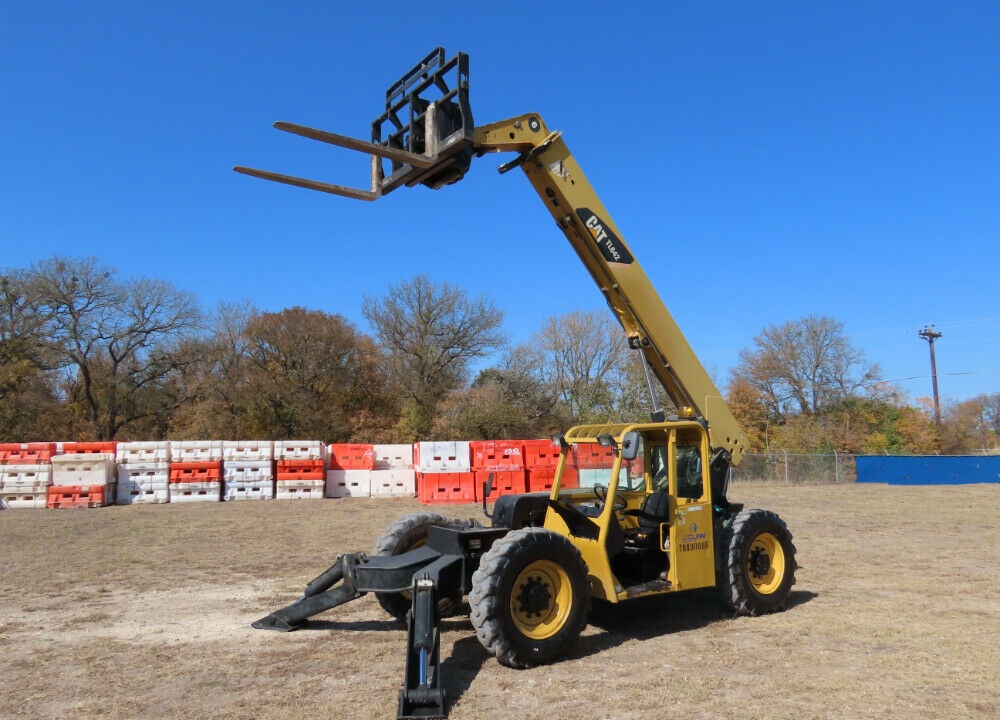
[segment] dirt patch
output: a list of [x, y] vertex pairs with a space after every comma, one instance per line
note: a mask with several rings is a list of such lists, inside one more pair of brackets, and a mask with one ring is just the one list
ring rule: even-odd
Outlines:
[[[443, 671], [453, 718], [647, 718], [651, 715], [696, 718], [991, 718], [1000, 716], [1000, 547], [995, 522], [1000, 486], [931, 487], [742, 485], [732, 491], [734, 499], [779, 512], [793, 532], [802, 568], [787, 612], [760, 618], [731, 618], [711, 593], [701, 592], [596, 608], [580, 641], [562, 662], [522, 672], [503, 668], [481, 648], [466, 617], [444, 620]], [[288, 602], [340, 552], [370, 549], [383, 527], [404, 514], [425, 509], [414, 501], [345, 499], [336, 501], [260, 502], [0, 513], [0, 687], [0, 718], [213, 718], [392, 717], [403, 670], [405, 634], [368, 596], [320, 617], [306, 629], [288, 634], [253, 631], [249, 622]], [[476, 506], [436, 508], [456, 518], [478, 516]]]

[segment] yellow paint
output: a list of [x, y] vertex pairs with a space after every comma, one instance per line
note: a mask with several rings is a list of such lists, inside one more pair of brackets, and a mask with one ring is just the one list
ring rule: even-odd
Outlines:
[[[708, 465], [708, 438], [704, 432], [693, 432], [686, 428], [673, 430], [670, 435], [669, 448], [671, 515], [669, 542], [671, 565], [668, 577], [675, 591], [714, 586], [716, 581], [713, 527], [713, 513]], [[701, 453], [702, 494], [696, 498], [678, 497], [677, 450], [679, 435], [685, 445], [697, 443]]]
[[[534, 640], [544, 640], [553, 636], [561, 630], [569, 616], [573, 601], [573, 589], [567, 572], [561, 565], [549, 560], [538, 560], [526, 566], [516, 578], [510, 597], [510, 615], [519, 631], [526, 636]], [[526, 607], [524, 602], [527, 595], [534, 595], [539, 604], [537, 608]]]
[[[607, 553], [605, 549], [606, 527], [600, 533], [598, 540], [592, 540], [571, 535], [569, 529], [560, 515], [549, 507], [544, 522], [544, 527], [568, 538], [580, 551], [589, 571], [588, 579], [590, 583], [592, 596], [613, 602], [617, 602], [617, 594], [615, 590], [617, 583], [612, 573]], [[595, 521], [600, 525], [598, 517]]]
[[[748, 575], [755, 590], [762, 595], [768, 595], [777, 591], [783, 581], [786, 568], [786, 558], [783, 547], [777, 537], [771, 533], [765, 532], [755, 537], [751, 543], [748, 555]], [[761, 574], [755, 566], [754, 559], [760, 553], [764, 553], [767, 557], [767, 571]]]
[[[600, 515], [592, 519], [599, 529], [598, 540], [573, 537], [562, 518], [551, 507], [546, 514], [545, 527], [567, 537], [580, 551], [589, 568], [592, 595], [615, 603], [630, 598], [715, 586], [715, 558], [711, 488], [708, 464], [709, 451], [708, 436], [702, 424], [688, 420], [679, 420], [665, 423], [586, 425], [572, 428], [564, 435], [567, 443], [593, 443], [601, 435], [611, 435], [619, 445], [626, 433], [636, 430], [642, 435], [644, 444], [644, 488], [628, 492], [610, 482], [604, 507]], [[651, 454], [653, 446], [666, 446], [670, 501], [669, 521], [661, 525], [659, 541], [667, 550], [670, 563], [668, 574], [669, 586], [658, 586], [639, 592], [625, 589], [612, 572], [606, 548], [615, 500], [621, 499], [630, 507], [640, 507], [644, 498], [654, 490], [651, 466]], [[678, 472], [678, 446], [696, 449], [700, 455], [700, 494], [696, 497], [679, 497]], [[575, 504], [592, 500], [594, 495], [581, 490], [563, 491], [560, 478], [566, 467], [568, 452], [563, 450], [550, 499]], [[623, 462], [617, 450], [609, 478], [617, 478]], [[636, 527], [634, 518], [618, 514], [617, 520], [623, 528]], [[693, 480], [687, 487], [697, 487]]]

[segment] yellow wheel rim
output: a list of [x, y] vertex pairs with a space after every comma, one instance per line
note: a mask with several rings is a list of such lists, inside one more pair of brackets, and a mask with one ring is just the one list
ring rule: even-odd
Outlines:
[[570, 613], [573, 592], [568, 573], [558, 564], [548, 560], [538, 560], [526, 566], [516, 578], [510, 597], [510, 613], [516, 627], [524, 635], [534, 640], [543, 640], [554, 636], [564, 625]]
[[778, 538], [773, 533], [765, 532], [754, 538], [750, 546], [747, 559], [747, 565], [748, 575], [755, 590], [760, 594], [767, 595], [776, 592], [781, 585], [785, 575], [786, 565], [786, 559], [784, 550]]

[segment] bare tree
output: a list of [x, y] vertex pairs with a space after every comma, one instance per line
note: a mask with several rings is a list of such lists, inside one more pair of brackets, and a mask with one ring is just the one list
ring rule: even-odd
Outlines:
[[190, 341], [197, 361], [186, 366], [181, 381], [183, 395], [189, 399], [171, 417], [169, 425], [170, 436], [215, 439], [251, 436], [250, 430], [246, 427], [245, 398], [249, 372], [247, 328], [251, 319], [259, 313], [250, 302], [234, 303], [220, 303], [213, 314], [210, 333], [207, 337]]
[[193, 296], [177, 289], [163, 281], [144, 279], [121, 282], [116, 279], [113, 269], [99, 264], [95, 259], [71, 259], [55, 257], [35, 265], [27, 273], [35, 313], [44, 319], [44, 336], [38, 339], [44, 349], [59, 360], [66, 374], [71, 396], [81, 404], [94, 438], [113, 439], [125, 426], [169, 409], [159, 392], [180, 369], [181, 355], [176, 352], [177, 342], [198, 327], [200, 312]]
[[481, 371], [469, 388], [453, 391], [439, 404], [433, 430], [434, 438], [460, 437], [484, 439], [546, 437], [556, 430], [564, 429], [568, 422], [555, 389], [543, 380], [542, 355], [531, 346], [521, 345], [507, 352], [500, 365]]
[[845, 334], [841, 323], [829, 317], [808, 316], [801, 319], [767, 327], [754, 339], [754, 348], [740, 351], [738, 366], [732, 372], [733, 381], [747, 383], [757, 391], [773, 417], [780, 418], [792, 413], [813, 414], [831, 407], [847, 398], [866, 394], [877, 386], [880, 375], [879, 366], [867, 364], [863, 352], [853, 346]]
[[0, 439], [7, 441], [45, 439], [47, 433], [60, 431], [57, 424], [59, 400], [55, 379], [50, 371], [55, 361], [50, 353], [46, 353], [39, 339], [44, 336], [44, 318], [40, 316], [31, 298], [30, 285], [23, 271], [16, 270], [0, 275]]
[[504, 314], [484, 297], [470, 298], [463, 289], [445, 283], [437, 285], [421, 274], [406, 282], [391, 286], [387, 294], [381, 298], [365, 297], [362, 310], [387, 355], [394, 386], [407, 403], [399, 434], [410, 441], [425, 436], [430, 430], [436, 406], [446, 394], [466, 383], [471, 361], [488, 355], [503, 345], [505, 336], [501, 329]]
[[624, 334], [609, 313], [576, 311], [560, 317], [549, 319], [534, 338], [544, 355], [547, 380], [557, 391], [574, 422], [598, 422], [617, 418], [621, 409], [622, 389], [627, 386], [629, 352]]
[[982, 407], [982, 412], [985, 423], [996, 440], [1000, 439], [1000, 393], [991, 393], [993, 394], [983, 395], [978, 398]]

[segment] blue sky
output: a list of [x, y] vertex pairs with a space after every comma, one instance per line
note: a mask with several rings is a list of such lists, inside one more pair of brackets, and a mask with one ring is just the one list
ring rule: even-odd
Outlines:
[[345, 184], [367, 185], [367, 158], [270, 129], [280, 119], [364, 138], [390, 84], [437, 45], [470, 53], [472, 112], [481, 125], [534, 110], [560, 131], [693, 346], [720, 383], [763, 327], [814, 314], [837, 318], [866, 357], [914, 398], [930, 395], [928, 348], [916, 333], [930, 322], [944, 335], [936, 344], [941, 395], [951, 401], [1000, 390], [1000, 316], [995, 287], [1000, 249], [1000, 4], [991, 2], [689, 3], [526, 2], [453, 4], [300, 2], [4, 2], [0, 44], [0, 267], [22, 267], [55, 254], [98, 257], [126, 276], [156, 276], [197, 294], [205, 307], [249, 298], [266, 311], [299, 305], [343, 314], [366, 332], [361, 300], [420, 273], [489, 297], [504, 310], [510, 339], [525, 342], [550, 316], [602, 307], [600, 295], [522, 175], [496, 173], [501, 156], [479, 158], [461, 184], [438, 191], [405, 189], [375, 203], [357, 202], [243, 177], [230, 168], [242, 164]]

